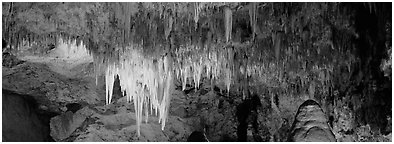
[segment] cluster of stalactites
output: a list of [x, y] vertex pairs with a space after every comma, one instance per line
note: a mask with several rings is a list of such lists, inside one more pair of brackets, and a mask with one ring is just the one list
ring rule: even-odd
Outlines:
[[[96, 65], [98, 70], [100, 69], [105, 70], [106, 94], [106, 104], [110, 104], [112, 97], [114, 80], [117, 75], [119, 76], [120, 84], [123, 95], [126, 95], [129, 102], [133, 101], [137, 123], [137, 129], [138, 137], [140, 134], [140, 128], [143, 112], [145, 116], [145, 121], [147, 124], [149, 109], [152, 115], [154, 110], [156, 115], [159, 113], [159, 122], [162, 126], [162, 130], [164, 130], [165, 125], [168, 113], [169, 104], [171, 96], [172, 78], [172, 58], [168, 55], [155, 59], [144, 57], [142, 52], [133, 47], [127, 47], [125, 52], [121, 53], [118, 61], [114, 61], [108, 60], [104, 63]], [[100, 59], [96, 56], [96, 60], [100, 61]]]
[[208, 78], [211, 82], [223, 82], [226, 86], [227, 91], [229, 92], [232, 84], [237, 83], [237, 79], [241, 77], [251, 76], [257, 78], [264, 75], [264, 64], [257, 62], [251, 62], [251, 59], [235, 59], [234, 55], [235, 56], [238, 50], [233, 47], [221, 47], [213, 48], [201, 47], [190, 45], [180, 47], [180, 48], [175, 51], [174, 67], [176, 78], [180, 80], [182, 84], [182, 90], [186, 90], [186, 85], [189, 79], [193, 83], [195, 88], [198, 89], [200, 85], [202, 78], [204, 77]]
[[174, 60], [175, 73], [177, 78], [181, 80], [182, 84], [182, 90], [186, 89], [187, 80], [191, 77], [193, 82], [196, 89], [198, 89], [200, 84], [201, 79], [205, 76], [210, 79], [214, 80], [218, 80], [222, 73], [226, 73], [226, 83], [228, 86], [228, 91], [231, 83], [231, 70], [232, 68], [228, 56], [231, 56], [232, 50], [230, 49], [225, 49], [219, 50], [209, 49], [205, 47], [201, 48], [196, 46], [188, 45], [183, 47], [182, 47], [175, 51], [176, 56]]
[[[266, 60], [260, 60], [259, 57], [269, 57], [265, 55], [263, 56], [255, 52], [250, 52], [245, 54], [244, 47], [237, 47], [215, 46], [215, 48], [200, 47], [191, 45], [181, 47], [175, 51], [174, 63], [174, 67], [176, 78], [180, 80], [182, 84], [182, 90], [186, 90], [186, 84], [193, 83], [197, 91], [204, 77], [215, 83], [215, 84], [224, 83], [228, 92], [234, 88], [238, 88], [238, 90], [242, 90], [242, 86], [247, 86], [255, 84], [265, 84], [274, 87], [281, 87], [285, 88], [288, 83], [288, 76], [283, 72], [282, 72], [286, 64], [282, 63], [269, 62]], [[289, 74], [296, 77], [290, 77], [290, 79], [295, 79], [300, 76], [301, 80], [301, 87], [308, 87], [309, 83], [308, 76], [294, 71]], [[319, 77], [318, 81], [322, 83], [329, 83], [329, 75], [325, 73], [320, 73], [322, 68], [318, 67], [317, 72], [319, 72]], [[244, 58], [243, 54], [248, 55], [246, 59]]]

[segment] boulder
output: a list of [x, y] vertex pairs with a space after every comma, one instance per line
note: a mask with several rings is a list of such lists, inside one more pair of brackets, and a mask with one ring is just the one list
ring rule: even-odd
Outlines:
[[65, 139], [69, 137], [76, 129], [82, 125], [86, 118], [92, 115], [93, 111], [87, 107], [84, 107], [76, 112], [75, 114], [71, 111], [67, 111], [67, 112], [61, 115], [55, 117], [50, 120], [50, 127], [51, 131], [50, 134], [55, 141], [60, 141]]

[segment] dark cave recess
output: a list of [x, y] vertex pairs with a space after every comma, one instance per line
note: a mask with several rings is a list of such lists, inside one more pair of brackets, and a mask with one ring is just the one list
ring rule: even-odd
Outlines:
[[57, 115], [56, 113], [48, 112], [44, 110], [39, 109], [36, 101], [32, 96], [24, 95], [20, 95], [8, 90], [2, 89], [2, 132], [3, 142], [52, 142], [54, 141], [49, 134], [50, 133], [49, 122], [51, 118]]

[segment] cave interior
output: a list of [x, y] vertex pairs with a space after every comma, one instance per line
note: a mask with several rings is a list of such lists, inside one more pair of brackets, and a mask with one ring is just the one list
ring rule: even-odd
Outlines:
[[298, 134], [307, 131], [312, 123], [302, 123], [298, 116], [311, 106], [324, 113], [315, 112], [308, 120], [323, 119], [325, 124], [320, 126], [329, 129], [330, 134], [320, 134], [321, 128], [300, 139], [313, 141], [332, 136], [335, 141], [391, 141], [392, 115], [391, 48], [392, 42], [391, 3], [359, 3], [241, 2], [144, 2], [74, 3], [2, 2], [2, 141], [216, 141], [266, 141], [298, 141]]

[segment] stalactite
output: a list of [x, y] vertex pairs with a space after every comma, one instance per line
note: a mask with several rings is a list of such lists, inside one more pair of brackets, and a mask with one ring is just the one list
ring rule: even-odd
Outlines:
[[168, 17], [168, 21], [165, 28], [165, 39], [168, 40], [168, 38], [172, 30], [173, 25], [174, 21], [172, 15], [171, 15], [169, 16]]
[[231, 40], [232, 24], [232, 12], [230, 8], [226, 6], [224, 9], [224, 13], [225, 25], [226, 31], [225, 32], [226, 42], [229, 42]]
[[[173, 77], [172, 70], [172, 60], [169, 55], [161, 58], [155, 62], [152, 58], [145, 57], [139, 49], [139, 45], [134, 47], [128, 47], [125, 53], [120, 54], [120, 59], [108, 59], [103, 63], [98, 62], [98, 65], [107, 65], [105, 74], [106, 82], [106, 103], [109, 104], [111, 103], [114, 79], [117, 74], [119, 76], [121, 89], [127, 96], [127, 101], [133, 101], [135, 110], [135, 114], [137, 121], [137, 132], [140, 136], [140, 126], [143, 114], [145, 115], [145, 122], [147, 122], [148, 118], [149, 109], [154, 110], [159, 113], [159, 121], [162, 125], [162, 129], [164, 129], [168, 113], [169, 104], [171, 96], [172, 82]], [[95, 57], [99, 60], [102, 59]]]
[[194, 5], [194, 17], [195, 25], [195, 29], [197, 29], [198, 22], [201, 9], [202, 9], [202, 4], [200, 4], [197, 2], [195, 2]]
[[252, 40], [254, 40], [256, 35], [256, 31], [257, 17], [257, 12], [256, 14], [257, 8], [257, 3], [255, 2], [251, 2], [250, 5], [249, 10], [250, 22], [252, 30]]
[[118, 68], [117, 68], [113, 65], [108, 65], [108, 67], [105, 75], [106, 81], [106, 104], [109, 104], [111, 102], [113, 91], [113, 85], [115, 80], [115, 76], [116, 76], [118, 72]]

